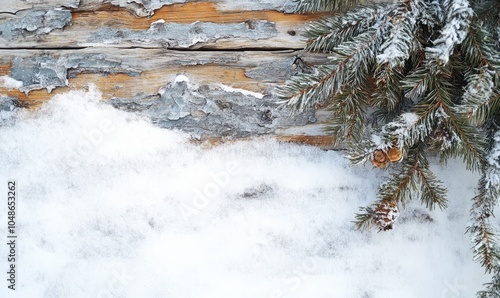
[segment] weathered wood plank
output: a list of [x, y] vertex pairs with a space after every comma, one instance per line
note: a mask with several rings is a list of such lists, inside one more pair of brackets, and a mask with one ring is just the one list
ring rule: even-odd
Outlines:
[[306, 15], [288, 14], [276, 11], [257, 11], [253, 10], [233, 11], [219, 11], [215, 2], [194, 2], [182, 4], [175, 4], [158, 8], [150, 18], [138, 17], [128, 10], [109, 5], [102, 6], [92, 11], [77, 9], [59, 9], [37, 8], [18, 11], [16, 15], [0, 14], [0, 48], [27, 48], [31, 47], [44, 48], [87, 47], [101, 46], [163, 48], [177, 49], [186, 48], [235, 49], [248, 48], [277, 49], [302, 49], [305, 41], [301, 36], [305, 22], [319, 18], [319, 15]]
[[[148, 91], [143, 89], [152, 84], [159, 87], [172, 80], [176, 75], [181, 73], [191, 76], [197, 84], [225, 84], [237, 88], [241, 88], [256, 92], [270, 92], [269, 89], [283, 82], [292, 75], [300, 71], [300, 67], [303, 63], [310, 64], [317, 64], [325, 61], [326, 57], [322, 55], [314, 55], [291, 51], [272, 52], [260, 51], [176, 51], [160, 49], [125, 49], [103, 48], [89, 48], [78, 50], [15, 50], [0, 50], [0, 71], [24, 83], [20, 91], [29, 92], [39, 89], [52, 89], [68, 85], [65, 80], [72, 80], [82, 74], [99, 74], [104, 80], [116, 78], [116, 74], [125, 74], [132, 80], [137, 80], [127, 90], [128, 97], [134, 97], [138, 94]], [[45, 79], [36, 81], [35, 77], [41, 77], [41, 70]], [[145, 81], [145, 85], [135, 85], [141, 81]]]
[[310, 144], [331, 149], [332, 138], [325, 135], [322, 129], [326, 120], [321, 110], [294, 114], [286, 107], [280, 107], [273, 89], [292, 75], [307, 70], [307, 65], [325, 62], [325, 55], [312, 55], [294, 50], [304, 48], [304, 39], [300, 36], [307, 21], [318, 19], [321, 15], [303, 15], [289, 14], [294, 6], [289, 0], [237, 0], [148, 0], [5, 0], [7, 4], [0, 9], [0, 60], [0, 109], [24, 107], [35, 108], [55, 95], [75, 89], [97, 88], [102, 94], [103, 100], [117, 108], [146, 116], [160, 127], [182, 129], [198, 140], [207, 140], [212, 143], [234, 138], [241, 139], [262, 135], [274, 135], [280, 140]]
[[[321, 131], [322, 123], [313, 111], [292, 115], [289, 109], [277, 105], [278, 98], [272, 93], [276, 85], [282, 83], [293, 74], [300, 72], [302, 63], [316, 64], [325, 60], [324, 55], [305, 55], [301, 52], [263, 52], [256, 51], [244, 52], [176, 51], [157, 49], [103, 49], [90, 48], [81, 50], [49, 51], [23, 50], [16, 51], [0, 50], [0, 76], [7, 76], [19, 85], [0, 83], [0, 96], [17, 99], [22, 105], [35, 107], [59, 93], [85, 88], [92, 84], [103, 94], [103, 99], [117, 108], [145, 115], [162, 127], [177, 128], [187, 131], [198, 139], [229, 138], [245, 138], [250, 136], [268, 134], [280, 135], [283, 140], [309, 143], [325, 147], [329, 139], [323, 136]], [[179, 80], [179, 74], [190, 81]]]
[[[16, 13], [21, 10], [30, 9], [35, 7], [40, 9], [47, 8], [64, 7], [85, 10], [96, 10], [106, 4], [126, 9], [134, 13], [140, 17], [152, 16], [159, 9], [165, 6], [176, 4], [203, 2], [209, 2], [206, 0], [150, 0], [146, 1], [138, 0], [2, 0], [2, 8], [0, 12]], [[217, 5], [217, 9], [221, 11], [246, 11], [250, 10], [257, 11], [271, 10], [289, 13], [293, 12], [295, 5], [291, 0], [262, 0], [258, 1], [250, 0], [212, 0], [211, 2]]]
[[79, 8], [81, 0], [2, 0], [0, 8], [0, 14], [14, 14], [21, 11], [35, 8], [40, 9], [45, 9], [61, 7], [72, 8]]

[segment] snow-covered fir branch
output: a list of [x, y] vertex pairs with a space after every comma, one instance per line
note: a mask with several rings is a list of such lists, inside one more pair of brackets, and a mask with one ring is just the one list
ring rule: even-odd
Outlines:
[[361, 2], [360, 0], [337, 0], [333, 1], [327, 0], [294, 0], [297, 4], [296, 11], [301, 13], [306, 12], [323, 11], [327, 10], [334, 11], [340, 11], [352, 7], [357, 4]]
[[497, 197], [500, 192], [500, 131], [497, 131], [494, 136], [494, 144], [487, 157], [487, 168], [485, 172], [485, 183], [484, 187], [486, 192], [490, 195], [491, 199], [485, 207], [492, 209], [497, 203]]
[[443, 7], [445, 7], [446, 14], [445, 19], [445, 24], [440, 33], [440, 35], [433, 43], [433, 47], [427, 48], [426, 51], [430, 58], [436, 60], [438, 64], [445, 65], [449, 62], [449, 57], [452, 53], [455, 47], [465, 39], [470, 23], [470, 19], [472, 18], [473, 12], [469, 5], [469, 1], [465, 0], [443, 0]]
[[[499, 94], [495, 92], [494, 73], [485, 66], [478, 73], [467, 76], [468, 81], [463, 97], [463, 104], [456, 109], [461, 113], [462, 113], [472, 121], [475, 125], [481, 125], [491, 116], [491, 112], [495, 110], [494, 107], [500, 103], [500, 98]], [[495, 104], [497, 100], [499, 103]]]
[[309, 40], [306, 46], [307, 50], [318, 52], [330, 52], [336, 47], [343, 42], [349, 41], [358, 35], [366, 31], [379, 22], [387, 13], [387, 4], [379, 4], [372, 7], [364, 7], [358, 10], [325, 18], [315, 22], [311, 22], [306, 29], [305, 35]]
[[367, 72], [370, 61], [374, 59], [373, 54], [374, 50], [380, 43], [380, 39], [377, 30], [372, 29], [357, 36], [351, 41], [343, 43], [334, 49], [333, 55], [329, 57], [332, 64], [318, 67], [316, 72], [312, 74], [300, 74], [292, 78], [283, 86], [277, 89], [277, 94], [283, 97], [289, 98], [288, 105], [300, 110], [304, 110], [315, 106], [316, 104], [325, 102], [329, 98], [337, 94], [342, 93], [342, 88], [348, 85], [348, 80], [362, 80], [363, 74]]
[[387, 63], [392, 67], [402, 66], [409, 57], [415, 38], [415, 34], [416, 32], [415, 27], [417, 19], [420, 15], [420, 12], [413, 1], [411, 1], [408, 6], [407, 2], [401, 2], [395, 11], [395, 15], [391, 17], [391, 19], [388, 25], [390, 31], [390, 35], [381, 46], [382, 52], [377, 55], [377, 63], [381, 65]]
[[500, 131], [497, 131], [494, 136], [492, 148], [486, 159], [486, 164], [483, 176], [480, 182], [479, 193], [474, 199], [473, 206], [471, 210], [471, 217], [472, 221], [467, 230], [471, 235], [471, 239], [475, 255], [475, 259], [479, 261], [488, 272], [493, 271], [498, 272], [500, 269], [500, 249], [497, 236], [498, 232], [498, 228], [490, 223], [490, 217], [494, 216], [494, 209], [498, 202], [498, 194], [500, 194]]
[[[328, 107], [331, 114], [329, 131], [338, 143], [352, 137], [350, 142], [342, 144], [349, 146], [349, 157], [353, 163], [365, 163], [370, 160], [373, 166], [380, 169], [391, 168], [391, 177], [380, 186], [378, 200], [356, 215], [356, 227], [361, 228], [377, 222], [381, 231], [392, 226], [392, 221], [385, 222], [376, 219], [387, 206], [404, 205], [405, 201], [418, 196], [426, 207], [446, 207], [446, 190], [428, 166], [427, 158], [428, 154], [437, 154], [443, 163], [452, 158], [460, 157], [468, 169], [482, 172], [479, 195], [474, 198], [472, 212], [473, 223], [469, 227], [477, 260], [489, 271], [499, 274], [500, 270], [496, 228], [489, 221], [500, 193], [499, 152], [500, 135], [495, 136], [496, 145], [490, 146], [487, 136], [499, 126], [500, 104], [500, 6], [498, 0], [395, 0], [382, 4], [358, 8], [346, 13], [340, 13], [309, 26], [307, 50], [331, 54], [330, 63], [319, 67], [314, 75], [302, 74], [290, 80], [280, 94], [288, 98], [288, 103], [299, 109], [313, 107], [319, 102]], [[500, 281], [496, 274], [481, 297], [497, 297]]]

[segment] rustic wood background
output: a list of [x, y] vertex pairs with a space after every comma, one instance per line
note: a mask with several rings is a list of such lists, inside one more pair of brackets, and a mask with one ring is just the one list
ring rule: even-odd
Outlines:
[[292, 13], [294, 5], [292, 0], [89, 0], [2, 0], [0, 6], [0, 108], [12, 105], [18, 108], [36, 108], [55, 94], [88, 87], [92, 83], [103, 93], [103, 99], [117, 108], [146, 115], [161, 127], [177, 127], [190, 133], [194, 139], [216, 141], [222, 139], [244, 138], [259, 135], [272, 135], [282, 140], [308, 143], [330, 149], [332, 139], [322, 131], [327, 112], [320, 110], [292, 114], [290, 110], [277, 104], [278, 99], [272, 90], [295, 73], [307, 71], [309, 66], [325, 61], [326, 57], [303, 52], [305, 40], [302, 35], [305, 24], [322, 16], [318, 14], [297, 15]]

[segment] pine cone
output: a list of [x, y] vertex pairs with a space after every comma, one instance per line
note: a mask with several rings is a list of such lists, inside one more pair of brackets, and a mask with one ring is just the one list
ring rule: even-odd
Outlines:
[[388, 165], [389, 161], [385, 152], [381, 150], [376, 150], [373, 154], [371, 158], [371, 161], [374, 166], [378, 168], [384, 168]]
[[375, 219], [374, 217], [375, 222], [379, 228], [379, 231], [386, 231], [392, 229], [393, 225], [397, 218], [399, 213], [397, 205], [394, 200], [384, 200], [375, 208]]
[[387, 150], [387, 156], [390, 162], [397, 162], [401, 161], [403, 156], [402, 151], [400, 148], [396, 147], [393, 147]]

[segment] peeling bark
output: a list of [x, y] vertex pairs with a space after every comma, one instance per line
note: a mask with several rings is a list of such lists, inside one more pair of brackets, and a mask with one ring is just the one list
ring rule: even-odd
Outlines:
[[[305, 21], [318, 19], [320, 15], [296, 15], [286, 14], [275, 11], [222, 11], [217, 9], [217, 4], [210, 2], [189, 2], [181, 5], [177, 4], [164, 6], [156, 11], [152, 17], [139, 17], [119, 7], [88, 6], [92, 3], [83, 3], [76, 9], [68, 9], [61, 6], [45, 8], [46, 4], [19, 11], [15, 14], [0, 14], [0, 48], [54, 48], [99, 47], [105, 45], [123, 48], [137, 47], [181, 49], [185, 48], [236, 49], [247, 48], [258, 49], [301, 49], [305, 45], [301, 35]], [[97, 2], [101, 5], [105, 2]]]
[[71, 22], [71, 12], [64, 9], [51, 9], [49, 10], [29, 10], [7, 20], [0, 24], [0, 38], [2, 38], [9, 42], [20, 39], [26, 39], [28, 40], [33, 39], [38, 40], [41, 35], [45, 35], [56, 29], [62, 29]]
[[294, 8], [289, 1], [216, 0], [212, 1], [177, 0], [6, 0], [8, 9], [0, 13], [0, 118], [6, 126], [20, 108], [36, 108], [56, 94], [95, 85], [102, 93], [103, 100], [116, 108], [148, 117], [158, 126], [186, 131], [196, 140], [208, 140], [215, 143], [220, 140], [272, 135], [283, 141], [305, 143], [326, 148], [331, 148], [331, 138], [322, 132], [325, 118], [322, 111], [310, 111], [293, 115], [287, 107], [280, 106], [273, 89], [296, 73], [309, 71], [307, 65], [325, 63], [326, 55], [314, 55], [295, 50], [303, 48], [304, 41], [301, 35], [305, 22], [318, 18], [322, 15], [302, 15], [286, 14]]
[[269, 38], [278, 35], [274, 24], [266, 21], [252, 21], [240, 23], [220, 24], [215, 23], [197, 22], [189, 24], [166, 23], [162, 20], [150, 24], [150, 28], [144, 31], [140, 30], [120, 29], [105, 27], [92, 34], [88, 41], [91, 43], [114, 44], [120, 44], [126, 41], [139, 44], [150, 44], [154, 43], [159, 44], [165, 48], [186, 48], [201, 43], [214, 43], [221, 39], [243, 38], [251, 40], [256, 40]]

